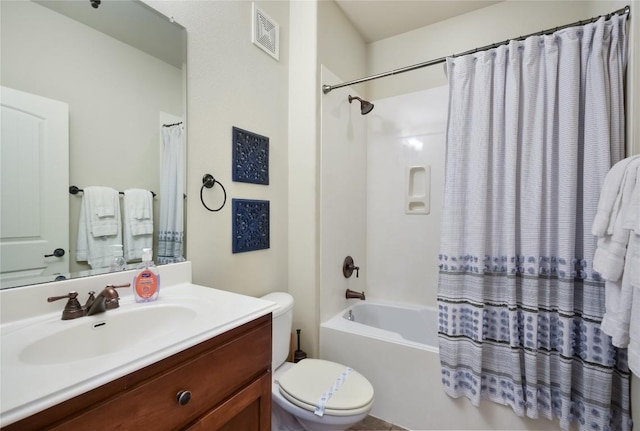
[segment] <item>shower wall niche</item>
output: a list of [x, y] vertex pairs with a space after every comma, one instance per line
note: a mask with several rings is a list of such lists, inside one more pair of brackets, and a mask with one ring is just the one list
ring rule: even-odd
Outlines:
[[429, 164], [425, 166], [411, 166], [406, 169], [405, 192], [405, 214], [428, 215], [430, 212], [430, 182], [431, 168]]

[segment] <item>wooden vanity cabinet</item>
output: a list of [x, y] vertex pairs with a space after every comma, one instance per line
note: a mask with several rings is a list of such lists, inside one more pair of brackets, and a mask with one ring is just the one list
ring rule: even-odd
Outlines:
[[[137, 430], [242, 431], [263, 431], [271, 429], [271, 313], [121, 378], [20, 421], [3, 428], [3, 431], [26, 430], [92, 430]], [[178, 401], [178, 394], [183, 394], [183, 406]], [[185, 394], [185, 390], [190, 392], [190, 399], [186, 402]]]

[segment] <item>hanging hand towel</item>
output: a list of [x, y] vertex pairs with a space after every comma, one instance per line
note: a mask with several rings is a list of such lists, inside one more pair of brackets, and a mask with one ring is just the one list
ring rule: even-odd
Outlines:
[[[631, 334], [633, 316], [638, 314], [633, 312], [632, 307], [636, 290], [632, 282], [634, 268], [637, 264], [635, 260], [635, 234], [628, 226], [628, 220], [634, 220], [639, 216], [634, 204], [634, 197], [637, 189], [640, 158], [632, 158], [626, 163], [619, 162], [610, 172], [605, 180], [605, 184], [613, 184], [608, 179], [615, 178], [615, 182], [619, 182], [618, 186], [611, 189], [603, 187], [600, 198], [600, 202], [605, 201], [614, 202], [611, 209], [607, 230], [598, 237], [598, 247], [594, 255], [593, 268], [600, 273], [605, 281], [605, 306], [606, 310], [602, 320], [601, 328], [607, 335], [611, 336], [613, 345], [618, 347], [625, 348], [629, 345]], [[624, 172], [620, 172], [614, 169], [618, 166], [624, 166]], [[616, 194], [615, 199], [610, 196], [614, 189]]]
[[154, 227], [153, 226], [153, 196], [150, 191], [142, 189], [129, 189], [124, 191], [124, 208], [123, 212], [124, 220], [124, 256], [127, 261], [135, 260], [142, 258], [142, 248], [152, 248]]
[[633, 231], [638, 235], [640, 235], [640, 163], [636, 163], [636, 179], [635, 188], [630, 199], [623, 222], [623, 227]]
[[120, 229], [119, 210], [119, 194], [116, 190], [106, 187], [86, 187], [83, 193], [83, 201], [86, 205], [90, 231], [93, 237], [98, 237], [116, 235]]
[[[623, 163], [626, 159], [614, 166], [605, 179], [605, 184], [610, 183], [609, 179], [614, 178], [620, 184], [610, 189], [603, 186], [599, 202], [606, 201], [613, 202], [606, 231], [599, 231], [598, 240], [598, 247], [595, 252], [593, 266], [602, 276], [606, 280], [617, 282], [622, 276], [630, 233], [630, 229], [626, 228], [626, 222], [630, 210], [633, 211], [632, 204], [636, 186], [636, 181], [640, 158], [633, 158], [627, 163]], [[615, 170], [616, 166], [624, 166], [625, 171], [621, 174]], [[594, 221], [592, 232], [596, 232], [596, 221]], [[611, 198], [610, 193], [616, 193], [615, 199]]]
[[119, 195], [116, 190], [106, 187], [84, 187], [79, 220], [76, 256], [76, 261], [86, 261], [94, 268], [107, 267], [113, 258], [113, 250], [110, 246], [122, 243]]
[[630, 342], [628, 348], [628, 360], [629, 368], [636, 376], [640, 376], [640, 167], [639, 165], [636, 181], [634, 193], [628, 208], [624, 222], [624, 226], [632, 230], [629, 241], [627, 257], [630, 261], [629, 265], [630, 269], [630, 273], [628, 274], [629, 282], [632, 287], [632, 301], [630, 321]]
[[640, 156], [633, 156], [620, 161], [613, 166], [606, 177], [601, 190], [597, 210], [592, 227], [592, 233], [594, 236], [601, 237], [612, 234], [612, 228], [618, 213], [621, 195], [621, 188], [624, 183], [625, 176], [627, 173], [627, 168], [632, 161], [640, 159]]

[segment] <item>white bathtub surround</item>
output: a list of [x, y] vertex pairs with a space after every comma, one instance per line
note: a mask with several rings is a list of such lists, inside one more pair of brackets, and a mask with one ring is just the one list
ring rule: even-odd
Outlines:
[[[448, 91], [447, 87], [438, 87], [427, 90], [376, 100], [374, 110], [367, 117], [366, 259], [366, 297], [385, 301], [411, 303], [432, 306], [436, 306], [435, 289], [437, 281], [438, 253], [445, 153], [445, 135]], [[422, 286], [433, 286], [427, 290]]]
[[[350, 88], [342, 88], [322, 96], [322, 144], [320, 150], [321, 171], [320, 176], [320, 273], [321, 293], [319, 297], [320, 305], [320, 321], [325, 320], [346, 306], [345, 291], [349, 289], [367, 294], [367, 283], [370, 267], [366, 264], [367, 192], [366, 176], [367, 166], [367, 121], [376, 115], [378, 106], [370, 113], [365, 116], [361, 115], [358, 103], [349, 103], [348, 96], [360, 96]], [[360, 267], [358, 276], [345, 277], [342, 270], [344, 259], [348, 256], [352, 256], [355, 265]], [[324, 67], [321, 68], [323, 82], [342, 82], [339, 78]]]
[[602, 279], [591, 267], [597, 240], [589, 233], [597, 207], [599, 190], [610, 167], [623, 156], [624, 144], [623, 74], [626, 43], [625, 16], [556, 32], [553, 36], [533, 37], [498, 48], [448, 61], [450, 101], [438, 295], [440, 346], [444, 390], [452, 397], [466, 397], [478, 406], [482, 397], [509, 406], [519, 415], [534, 418], [559, 418], [562, 429], [568, 429], [573, 423], [581, 429], [630, 429], [629, 402], [629, 375], [624, 352], [616, 350], [599, 326], [604, 310]]

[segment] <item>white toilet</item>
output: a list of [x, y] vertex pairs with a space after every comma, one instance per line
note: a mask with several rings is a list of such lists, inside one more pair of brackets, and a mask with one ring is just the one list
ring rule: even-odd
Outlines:
[[272, 431], [343, 431], [365, 418], [371, 409], [374, 399], [374, 391], [372, 385], [359, 373], [344, 365], [329, 361], [314, 359], [304, 359], [296, 364], [286, 361], [289, 350], [292, 325], [293, 299], [291, 295], [281, 292], [274, 292], [262, 298], [277, 303], [279, 308], [273, 312], [272, 357]]

